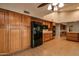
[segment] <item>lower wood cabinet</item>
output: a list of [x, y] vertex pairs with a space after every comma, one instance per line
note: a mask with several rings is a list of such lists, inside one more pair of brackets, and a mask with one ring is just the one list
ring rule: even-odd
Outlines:
[[[8, 28], [0, 28], [0, 53], [13, 53], [17, 51], [20, 51], [25, 49], [30, 48], [31, 44], [31, 33], [30, 35], [31, 31], [30, 27], [26, 26], [28, 27], [23, 28], [23, 27], [19, 29], [17, 27], [16, 29], [14, 28], [8, 29], [10, 28], [6, 29]], [[16, 27], [16, 26], [15, 25], [15, 27]]]
[[5, 10], [1, 10], [3, 11], [0, 11], [0, 54], [3, 53], [13, 53], [17, 51], [20, 51], [25, 49], [30, 48], [31, 41], [30, 37], [31, 39], [31, 33], [30, 35], [31, 31], [31, 26], [30, 28], [31, 23], [31, 19], [30, 18], [32, 17], [25, 15], [10, 11], [5, 12]]
[[0, 28], [0, 53], [7, 53], [9, 48], [8, 47], [8, 41], [7, 34], [7, 30], [3, 29], [5, 28]]
[[51, 40], [53, 37], [52, 38], [52, 33], [44, 33], [43, 36], [43, 40], [44, 42], [47, 41]]
[[66, 36], [67, 40], [75, 41], [79, 41], [79, 33], [74, 33], [76, 32], [72, 33], [74, 32], [69, 32], [69, 34], [68, 32]]
[[9, 39], [10, 41], [9, 42], [10, 52], [14, 52], [22, 50], [21, 49], [21, 34], [19, 29], [12, 29], [8, 32], [10, 32], [9, 35]]
[[25, 49], [30, 48], [31, 41], [30, 38], [31, 38], [30, 35], [31, 37], [29, 28], [25, 28], [24, 31], [23, 29], [21, 35], [22, 33], [22, 49]]
[[[17, 51], [19, 51], [30, 48], [31, 43], [31, 39], [29, 38], [31, 38], [30, 31], [30, 27], [26, 26], [24, 27], [23, 25], [19, 26], [22, 28], [15, 28], [9, 29], [9, 33], [8, 31], [9, 35], [8, 38], [9, 36], [9, 53], [13, 53]], [[15, 27], [17, 27], [16, 25]]]

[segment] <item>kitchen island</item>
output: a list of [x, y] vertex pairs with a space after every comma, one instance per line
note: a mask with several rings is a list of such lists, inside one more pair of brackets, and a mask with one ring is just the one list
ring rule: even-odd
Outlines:
[[66, 36], [67, 40], [75, 41], [79, 41], [79, 33], [77, 32], [67, 32]]

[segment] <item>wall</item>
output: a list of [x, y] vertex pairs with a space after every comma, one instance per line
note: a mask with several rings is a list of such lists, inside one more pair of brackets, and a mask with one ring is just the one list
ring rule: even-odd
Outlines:
[[[68, 23], [67, 26], [68, 29], [71, 25], [72, 27], [71, 31], [72, 30], [71, 32], [79, 32], [79, 22], [71, 22], [73, 23]], [[68, 30], [67, 29], [67, 31], [68, 31]]]

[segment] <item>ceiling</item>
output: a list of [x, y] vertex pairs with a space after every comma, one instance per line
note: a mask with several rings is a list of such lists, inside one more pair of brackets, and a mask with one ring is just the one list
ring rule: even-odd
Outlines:
[[[47, 9], [48, 5], [45, 6], [40, 8], [38, 8], [36, 7], [42, 3], [0, 3], [0, 8], [3, 8], [15, 11], [20, 12], [24, 13], [23, 12], [24, 10], [29, 11], [31, 15], [37, 16], [41, 16], [39, 17], [44, 16], [46, 16], [44, 15], [54, 12], [52, 11], [48, 11]], [[78, 5], [79, 7], [79, 4], [75, 3], [75, 4], [70, 3], [66, 3], [64, 7], [63, 6], [62, 11], [69, 10], [74, 10]]]
[[64, 7], [63, 8], [62, 7], [60, 11], [67, 11], [78, 10], [79, 8], [79, 3], [65, 3]]
[[[38, 8], [36, 7], [42, 3], [0, 3], [0, 8], [2, 8], [14, 11], [22, 13], [24, 13], [24, 9], [25, 10], [30, 12], [30, 15], [35, 16], [42, 17], [48, 14], [54, 12], [52, 11], [47, 10], [48, 5], [45, 6], [40, 8]], [[66, 11], [75, 10], [79, 5], [78, 3], [65, 3], [65, 6], [60, 10], [62, 11]]]
[[3, 8], [15, 11], [20, 12], [22, 12], [23, 14], [24, 10], [29, 11], [31, 15], [36, 16], [42, 17], [43, 16], [52, 12], [53, 11], [48, 11], [47, 9], [47, 5], [43, 7], [39, 8], [36, 7], [41, 4], [39, 3], [0, 3], [0, 8]]

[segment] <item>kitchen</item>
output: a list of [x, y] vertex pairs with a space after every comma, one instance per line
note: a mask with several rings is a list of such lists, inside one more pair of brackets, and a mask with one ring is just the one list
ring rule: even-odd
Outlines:
[[[42, 44], [47, 41], [52, 39], [52, 30], [53, 22], [47, 21], [34, 17], [22, 14], [12, 11], [7, 10], [5, 9], [1, 9], [0, 7], [0, 17], [1, 15], [0, 19], [0, 23], [1, 21], [0, 26], [1, 26], [0, 29], [1, 36], [0, 37], [1, 37], [0, 42], [0, 55], [2, 53], [3, 54], [14, 53], [18, 51], [21, 51], [32, 47], [36, 47], [32, 45], [34, 45], [39, 46], [40, 44], [41, 41], [41, 44]], [[42, 26], [37, 29], [41, 31], [40, 33], [39, 31], [35, 33], [38, 33], [36, 34], [33, 33], [32, 35], [33, 28], [32, 30], [33, 24], [31, 23], [34, 22], [34, 24], [38, 24], [33, 26], [38, 26], [36, 27], [40, 26], [38, 25]], [[47, 30], [46, 31], [41, 29], [46, 26], [47, 26]], [[31, 42], [34, 40], [36, 40], [34, 42], [36, 42], [37, 39], [37, 43], [33, 43]], [[41, 32], [41, 36], [40, 34]], [[34, 37], [34, 39], [32, 38]], [[38, 40], [42, 40], [40, 41]]]
[[[42, 48], [41, 49], [37, 49], [39, 48], [43, 46], [44, 45], [42, 53], [41, 51], [41, 56], [44, 52], [45, 53], [50, 55], [51, 52], [55, 54], [54, 50], [52, 49], [58, 50], [56, 49], [63, 50], [61, 49], [66, 50], [63, 48], [72, 47], [74, 50], [76, 47], [77, 49], [76, 45], [74, 49], [71, 45], [70, 43], [71, 43], [76, 42], [73, 44], [75, 45], [77, 44], [78, 46], [78, 43], [75, 43], [78, 42], [79, 40], [79, 36], [78, 31], [79, 31], [78, 26], [79, 24], [78, 19], [79, 15], [78, 17], [78, 11], [79, 13], [78, 9], [72, 10], [71, 5], [74, 7], [78, 7], [78, 3], [77, 5], [75, 4], [65, 4], [66, 5], [65, 7], [68, 9], [70, 9], [69, 11], [67, 10], [61, 11], [62, 9], [60, 11], [60, 12], [55, 11], [55, 12], [50, 11], [45, 8], [49, 7], [47, 6], [52, 4], [49, 4], [47, 5], [43, 8], [37, 8], [38, 5], [40, 5], [40, 3], [38, 4], [32, 4], [34, 3], [26, 4], [14, 4], [16, 3], [12, 4], [7, 4], [3, 3], [5, 4], [0, 4], [0, 32], [0, 55], [8, 55], [21, 52], [23, 51], [27, 51], [31, 49], [33, 50], [34, 49], [41, 50]], [[28, 10], [25, 10], [25, 6], [26, 8]], [[41, 17], [36, 17], [39, 15]], [[69, 45], [69, 46], [66, 44], [67, 42]], [[49, 47], [48, 49], [47, 47], [48, 45]], [[26, 11], [29, 10], [30, 12]], [[70, 6], [68, 7], [66, 7], [66, 6]], [[51, 43], [51, 44], [49, 43], [50, 41]], [[61, 45], [66, 45], [64, 46]], [[60, 53], [63, 51], [59, 52]], [[25, 55], [28, 53], [24, 54]], [[30, 14], [32, 15], [29, 15]], [[42, 17], [43, 16], [45, 17]], [[45, 49], [46, 48], [46, 51]], [[50, 50], [50, 53], [49, 52]]]

